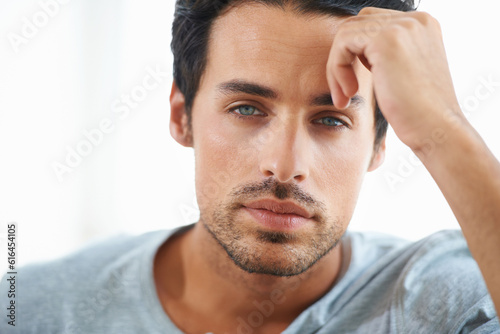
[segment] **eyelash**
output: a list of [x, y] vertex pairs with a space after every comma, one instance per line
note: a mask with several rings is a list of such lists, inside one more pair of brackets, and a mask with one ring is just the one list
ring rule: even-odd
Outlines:
[[[330, 130], [337, 131], [343, 130], [343, 128], [350, 128], [350, 126], [344, 121], [336, 117], [330, 116], [325, 116], [314, 120], [313, 122], [316, 124], [322, 125]], [[249, 107], [254, 108], [258, 111], [262, 113], [264, 113], [258, 109], [258, 108], [251, 105], [244, 105], [246, 104], [242, 105], [236, 106], [228, 110], [228, 112], [239, 119], [243, 119], [247, 120], [249, 119], [253, 119], [257, 117], [265, 117], [268, 115], [243, 115], [235, 111], [240, 108], [245, 107]], [[316, 122], [318, 121], [326, 118], [331, 118], [335, 120], [337, 122], [341, 123], [343, 125], [335, 126], [329, 126]]]
[[239, 105], [232, 108], [228, 111], [230, 113], [240, 118], [245, 118], [245, 119], [257, 117], [264, 117], [268, 115], [243, 115], [239, 113], [236, 112], [236, 110], [244, 107], [249, 107], [253, 108], [261, 113], [265, 114], [260, 110], [260, 109], [251, 105], [250, 105], [242, 104], [244, 105]]

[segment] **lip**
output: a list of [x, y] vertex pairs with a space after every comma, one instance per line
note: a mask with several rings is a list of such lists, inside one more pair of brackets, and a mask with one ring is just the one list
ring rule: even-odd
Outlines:
[[304, 208], [292, 202], [281, 202], [273, 200], [258, 200], [243, 205], [243, 209], [249, 213], [257, 222], [273, 230], [285, 230], [289, 231], [298, 229], [309, 222], [314, 215]]
[[252, 209], [256, 209], [267, 210], [273, 212], [277, 214], [291, 214], [303, 217], [304, 218], [312, 218], [313, 216], [309, 211], [299, 205], [289, 201], [278, 201], [267, 199], [262, 199], [264, 200], [259, 200], [248, 203], [243, 205], [246, 207]]

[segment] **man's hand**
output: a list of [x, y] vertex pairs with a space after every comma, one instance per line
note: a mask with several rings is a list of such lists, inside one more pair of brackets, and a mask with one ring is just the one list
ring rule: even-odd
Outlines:
[[433, 132], [441, 123], [450, 119], [450, 113], [458, 117], [463, 117], [455, 93], [447, 61], [439, 23], [431, 16], [422, 12], [403, 12], [374, 8], [365, 8], [356, 16], [348, 19], [340, 26], [333, 43], [327, 67], [327, 76], [334, 103], [338, 108], [345, 108], [358, 89], [358, 82], [354, 70], [354, 65], [357, 58], [372, 72], [375, 95], [382, 112], [400, 139], [412, 149], [418, 150], [428, 138], [432, 138]]
[[422, 161], [443, 193], [461, 227], [471, 252], [478, 264], [498, 313], [500, 305], [500, 164], [465, 118], [459, 107], [449, 71], [439, 26], [435, 19], [427, 14], [418, 12], [404, 13], [380, 9], [368, 8], [362, 10], [357, 17], [350, 18], [341, 24], [333, 43], [327, 69], [327, 76], [334, 103], [339, 108], [345, 108], [358, 89], [358, 81], [354, 71], [359, 64], [357, 58], [372, 72], [375, 95], [382, 112], [400, 139], [412, 149]]

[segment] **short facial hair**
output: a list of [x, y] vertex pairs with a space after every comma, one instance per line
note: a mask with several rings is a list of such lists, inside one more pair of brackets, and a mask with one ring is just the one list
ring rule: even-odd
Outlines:
[[[201, 212], [200, 221], [206, 229], [238, 267], [249, 273], [254, 273], [285, 277], [298, 275], [306, 271], [332, 250], [339, 242], [344, 232], [338, 219], [332, 219], [326, 213], [326, 206], [321, 202], [315, 199], [295, 184], [285, 184], [279, 183], [272, 177], [258, 183], [251, 183], [235, 187], [230, 194], [230, 201], [226, 203], [219, 203], [210, 215], [207, 221]], [[258, 229], [250, 231], [237, 221], [236, 215], [245, 202], [266, 197], [264, 198], [274, 197], [280, 200], [291, 199], [315, 213], [311, 219], [315, 220], [314, 234], [305, 238], [299, 237], [296, 233], [281, 231], [269, 231]], [[255, 237], [249, 241], [248, 235]], [[269, 245], [273, 245], [272, 250], [269, 250]]]

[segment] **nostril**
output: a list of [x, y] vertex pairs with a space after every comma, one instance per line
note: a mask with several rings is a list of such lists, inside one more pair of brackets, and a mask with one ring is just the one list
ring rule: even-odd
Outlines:
[[271, 170], [267, 169], [266, 168], [263, 172], [264, 176], [268, 177], [273, 176], [274, 176], [274, 174]]
[[300, 182], [304, 180], [305, 179], [305, 175], [303, 174], [299, 174], [294, 177], [295, 180]]
[[295, 182], [301, 182], [307, 179], [311, 162], [310, 156], [308, 155], [306, 150], [299, 150], [299, 147], [292, 147], [288, 149], [278, 145], [271, 145], [265, 148], [264, 149], [259, 157], [259, 167], [260, 174], [264, 177], [274, 177], [278, 181], [284, 183], [292, 181]]

